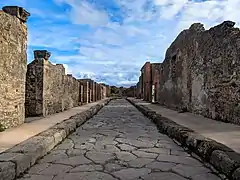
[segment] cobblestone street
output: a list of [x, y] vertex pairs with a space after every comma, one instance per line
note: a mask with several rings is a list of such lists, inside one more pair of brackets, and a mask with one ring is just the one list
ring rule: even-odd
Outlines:
[[148, 119], [141, 114], [137, 109], [124, 99], [121, 99], [112, 101], [106, 106], [96, 115], [79, 128], [59, 145], [53, 149], [50, 153], [40, 160], [20, 179], [23, 180], [113, 180], [135, 180], [139, 179], [150, 180], [182, 180], [186, 179], [199, 180], [216, 180], [220, 178], [212, 173], [210, 169], [206, 168], [203, 164], [189, 155], [179, 146], [173, 142], [170, 138], [163, 134], [159, 133], [155, 125]]

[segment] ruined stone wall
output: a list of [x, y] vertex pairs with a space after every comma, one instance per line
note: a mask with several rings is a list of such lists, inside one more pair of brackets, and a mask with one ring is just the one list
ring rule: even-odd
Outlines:
[[49, 60], [47, 56], [50, 56], [47, 51], [34, 51], [35, 60], [29, 64], [28, 64], [27, 68], [26, 95], [26, 116], [45, 116], [63, 111], [69, 109], [73, 107], [78, 106], [79, 96], [79, 84], [77, 80], [70, 75], [65, 75], [65, 69], [62, 64], [53, 65]]
[[92, 97], [91, 95], [92, 99], [91, 98], [92, 101], [93, 102], [97, 101], [95, 99], [95, 83], [92, 79]]
[[[7, 128], [14, 127], [24, 122], [25, 114], [25, 109], [24, 105], [25, 101], [25, 85], [27, 66], [27, 56], [26, 52], [27, 46], [27, 27], [24, 23], [27, 19], [21, 19], [22, 14], [18, 14], [18, 17], [14, 16], [8, 9], [4, 9], [4, 11], [0, 11], [0, 73], [1, 71], [0, 80], [0, 126], [3, 128]], [[19, 10], [16, 8], [14, 12]], [[21, 13], [25, 13], [24, 9]], [[29, 14], [26, 15], [29, 16]]]
[[150, 101], [151, 99], [151, 66], [150, 62], [146, 62], [142, 68], [141, 70], [142, 76], [142, 89], [143, 99], [146, 101]]
[[102, 92], [101, 99], [103, 99], [107, 97], [107, 91], [105, 83], [103, 86], [102, 84]]
[[83, 86], [83, 102], [84, 104], [89, 102], [89, 81], [86, 79], [82, 79], [80, 80]]
[[101, 91], [102, 93], [101, 89], [101, 85], [97, 83], [97, 100], [100, 100], [101, 98]]
[[97, 82], [94, 82], [95, 94], [95, 101], [99, 100], [97, 98], [98, 91], [97, 93]]
[[240, 73], [240, 31], [238, 28], [234, 28], [234, 22], [227, 21], [206, 31], [203, 26], [204, 25], [198, 23], [194, 24], [188, 29], [181, 32], [177, 38], [167, 50], [165, 59], [162, 65], [159, 97], [158, 102], [174, 109], [186, 109], [191, 112], [197, 113], [207, 117], [222, 121], [240, 124]]
[[43, 67], [44, 65], [44, 61], [40, 59], [33, 61], [27, 65], [26, 83], [25, 102], [25, 113], [27, 117], [30, 116], [39, 116], [43, 115], [43, 81], [44, 71]]
[[67, 105], [65, 96], [64, 96], [66, 92], [65, 91], [64, 86], [65, 88], [65, 70], [63, 66], [64, 65], [54, 65], [48, 60], [42, 59], [43, 63], [44, 61], [44, 65], [42, 68], [44, 69], [43, 82], [43, 90], [42, 88], [43, 94], [43, 114], [41, 115], [45, 116], [63, 111], [65, 110], [68, 105]]
[[66, 75], [64, 75], [64, 89], [63, 102], [63, 106], [64, 110], [70, 109], [70, 108], [78, 106], [79, 98], [80, 94], [79, 90], [79, 86], [80, 88], [78, 80], [75, 78], [70, 74]]
[[152, 87], [154, 84], [154, 92], [152, 88], [151, 90], [152, 96], [152, 102], [156, 102], [158, 98], [158, 95], [160, 79], [161, 63], [151, 63], [151, 83]]

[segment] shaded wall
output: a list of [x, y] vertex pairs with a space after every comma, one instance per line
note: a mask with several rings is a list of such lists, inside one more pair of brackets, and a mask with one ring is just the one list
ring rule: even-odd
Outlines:
[[240, 70], [240, 59], [240, 32], [238, 28], [234, 28], [234, 22], [227, 21], [206, 31], [202, 24], [197, 23], [192, 25], [189, 29], [182, 31], [166, 52], [166, 56], [162, 65], [159, 97], [158, 102], [174, 109], [187, 109], [187, 110], [213, 119], [240, 124]]
[[[29, 15], [31, 15], [21, 8], [21, 14], [19, 7], [11, 8], [6, 8], [5, 6], [4, 11], [0, 11], [0, 73], [1, 71], [0, 80], [0, 124], [1, 128], [7, 128], [14, 127], [24, 122], [25, 114], [25, 110], [24, 106], [25, 100], [25, 85], [27, 66], [27, 56], [26, 52], [27, 46], [27, 27], [24, 23]], [[19, 15], [13, 15], [16, 11]]]

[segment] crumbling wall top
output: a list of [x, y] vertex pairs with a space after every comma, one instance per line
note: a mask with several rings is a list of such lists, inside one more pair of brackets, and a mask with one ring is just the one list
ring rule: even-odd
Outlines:
[[35, 50], [34, 53], [34, 58], [37, 59], [42, 59], [42, 58], [46, 60], [48, 60], [51, 55], [51, 53], [46, 50]]
[[197, 32], [201, 32], [205, 31], [204, 25], [200, 23], [195, 23], [191, 25], [189, 29], [189, 30], [193, 30]]
[[24, 23], [28, 20], [28, 18], [30, 15], [31, 14], [24, 9], [24, 8], [16, 6], [4, 6], [2, 9], [4, 12], [13, 16], [15, 16], [19, 19]]

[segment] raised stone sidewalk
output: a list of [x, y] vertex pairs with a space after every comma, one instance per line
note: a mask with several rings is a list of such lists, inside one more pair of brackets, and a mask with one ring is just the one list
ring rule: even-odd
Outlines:
[[240, 126], [235, 125], [216, 121], [196, 115], [189, 113], [179, 113], [175, 111], [168, 109], [156, 104], [152, 104], [141, 100], [132, 98], [128, 98], [128, 101], [132, 103], [136, 107], [146, 116], [152, 120], [157, 126], [160, 131], [161, 132], [166, 134], [180, 143], [183, 147], [187, 147], [190, 151], [199, 156], [203, 161], [208, 162], [214, 166], [217, 170], [226, 175], [229, 179], [240, 180]]
[[57, 145], [61, 142], [72, 132], [78, 127], [80, 126], [100, 110], [104, 105], [108, 104], [111, 99], [105, 99], [100, 101], [71, 109], [71, 110], [60, 113], [46, 118], [40, 119], [26, 123], [16, 128], [7, 130], [7, 131], [0, 133], [0, 146], [1, 150], [0, 157], [0, 180], [12, 180], [16, 178], [33, 165], [34, 165], [37, 160], [45, 155]]

